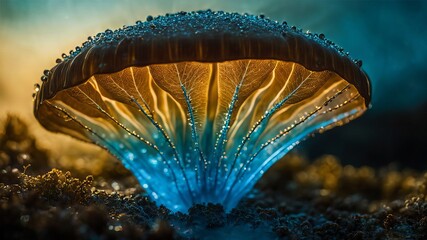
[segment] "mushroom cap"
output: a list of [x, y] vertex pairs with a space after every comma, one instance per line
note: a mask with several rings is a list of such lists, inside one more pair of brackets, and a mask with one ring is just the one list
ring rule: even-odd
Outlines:
[[222, 62], [230, 60], [249, 59], [273, 59], [299, 63], [307, 69], [314, 71], [321, 71], [328, 70], [334, 72], [356, 87], [368, 106], [371, 100], [371, 90], [369, 76], [343, 50], [321, 34], [304, 33], [299, 29], [261, 17], [250, 15], [242, 15], [235, 13], [217, 12], [208, 10], [195, 12], [181, 12], [158, 17], [146, 22], [138, 22], [133, 26], [127, 26], [115, 31], [107, 30], [86, 42], [69, 56], [50, 70], [50, 74], [37, 96], [34, 110], [35, 116], [38, 117], [38, 107], [44, 100], [52, 98], [57, 92], [83, 83], [96, 74], [114, 73], [131, 66], [146, 66], [154, 64], [173, 63], [189, 61], [204, 62]]

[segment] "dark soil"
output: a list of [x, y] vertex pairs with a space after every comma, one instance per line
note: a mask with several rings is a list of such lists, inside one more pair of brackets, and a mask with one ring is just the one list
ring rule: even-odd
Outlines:
[[294, 153], [290, 154], [272, 168], [249, 195], [234, 209], [227, 214], [219, 204], [194, 205], [187, 214], [173, 213], [163, 206], [159, 207], [147, 197], [130, 174], [122, 169], [106, 168], [103, 175], [82, 177], [82, 173], [75, 169], [53, 169], [56, 165], [50, 161], [48, 152], [40, 148], [24, 123], [16, 117], [8, 116], [0, 133], [0, 239], [189, 239], [379, 239], [427, 239], [427, 174], [409, 170], [396, 170], [391, 166], [380, 169], [365, 167], [342, 166], [334, 156], [324, 156], [311, 162]]

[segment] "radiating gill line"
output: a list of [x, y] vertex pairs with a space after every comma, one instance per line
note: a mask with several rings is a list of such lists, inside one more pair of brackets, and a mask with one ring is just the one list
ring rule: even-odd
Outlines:
[[[243, 139], [241, 143], [237, 148], [237, 151], [234, 155], [233, 162], [230, 168], [232, 170], [234, 169], [235, 165], [240, 154], [246, 143], [247, 143], [251, 136], [257, 129], [261, 124], [265, 125], [266, 124], [265, 120], [269, 120], [271, 116], [276, 110], [280, 108], [299, 90], [303, 85], [308, 78], [306, 78], [291, 92], [284, 98], [273, 106], [273, 107], [266, 111], [261, 117], [252, 127], [250, 130]], [[232, 171], [230, 171], [227, 175], [226, 179], [223, 184], [221, 188], [222, 189], [224, 188], [231, 175]], [[287, 87], [285, 85], [283, 88]]]
[[[286, 80], [284, 85], [276, 95], [274, 99], [270, 102], [267, 108], [267, 109], [271, 108], [273, 103], [277, 101], [280, 96], [286, 88], [289, 83], [292, 76], [295, 70], [295, 63], [293, 63], [291, 69], [291, 70], [288, 76], [287, 80]], [[303, 82], [308, 79], [309, 76], [311, 76], [312, 72], [311, 70], [309, 75]]]
[[268, 146], [273, 143], [278, 139], [287, 134], [298, 126], [304, 122], [309, 118], [318, 112], [325, 106], [331, 102], [338, 96], [351, 86], [348, 84], [342, 89], [336, 93], [332, 97], [327, 99], [322, 105], [323, 106], [318, 107], [307, 115], [297, 122], [286, 128], [274, 137], [261, 145], [261, 146], [252, 156], [239, 170], [231, 186], [229, 191], [228, 191], [225, 199], [227, 199], [232, 190], [241, 177], [246, 171], [246, 166], [250, 164], [255, 159], [258, 154]]
[[[239, 92], [240, 89], [246, 76], [250, 62], [250, 60], [249, 60], [246, 66], [245, 70], [241, 79], [238, 84], [237, 84], [230, 103], [224, 120], [223, 126], [221, 127], [220, 134], [217, 138], [214, 148], [217, 151], [218, 147], [222, 147], [225, 143], [226, 138], [229, 127], [230, 122], [234, 107], [237, 101]], [[220, 150], [218, 151], [222, 153], [222, 149], [218, 149]]]
[[[189, 118], [189, 124], [191, 129], [191, 133], [194, 144], [194, 146], [199, 155], [199, 157], [201, 161], [198, 161], [199, 165], [198, 170], [203, 171], [203, 177], [200, 176], [201, 180], [203, 180], [202, 186], [205, 186], [206, 178], [205, 180], [206, 174], [207, 160], [206, 160], [200, 147], [198, 141], [199, 137], [197, 133], [196, 125], [194, 116], [191, 103], [191, 99], [189, 97], [184, 85], [180, 83], [181, 88], [185, 96], [185, 98], [188, 110]], [[198, 175], [198, 171], [196, 171], [196, 176], [197, 182], [199, 185]], [[199, 163], [203, 162], [204, 166], [203, 166]]]
[[175, 146], [168, 135], [161, 126], [161, 125], [152, 118], [151, 118], [137, 101], [135, 98], [131, 97], [131, 101], [135, 103], [138, 107], [149, 120], [158, 130], [161, 133], [168, 143], [173, 152], [176, 161], [182, 173], [187, 187], [193, 203], [194, 203], [193, 191], [192, 190], [190, 186], [188, 178], [184, 170], [184, 167], [182, 161], [179, 156], [179, 155]]
[[154, 109], [152, 113], [154, 115], [156, 113], [159, 119], [163, 119], [165, 124], [164, 127], [169, 129], [171, 128], [165, 125], [167, 125], [166, 123], [167, 119], [168, 119], [158, 107], [158, 97], [153, 87], [154, 79], [151, 74], [150, 69], [148, 66], [147, 68], [149, 75], [149, 90], [153, 99], [153, 103]]
[[[252, 179], [257, 175], [255, 174], [261, 171], [265, 171], [264, 169], [268, 164], [271, 160], [264, 162], [263, 163], [259, 168], [258, 166], [258, 170], [254, 171], [254, 173], [247, 179], [247, 183], [242, 187], [240, 189], [238, 192], [234, 192], [233, 196], [238, 196], [243, 190], [244, 192], [245, 187], [248, 183], [252, 181]], [[322, 112], [319, 116], [320, 116], [329, 112], [331, 112], [337, 110], [342, 107], [346, 105], [359, 99], [360, 98], [360, 94], [358, 94], [340, 104], [332, 108], [330, 108]], [[351, 115], [348, 117], [352, 116], [354, 115]]]
[[[280, 61], [276, 61], [276, 64], [274, 70], [273, 68], [273, 73], [267, 85], [257, 90], [254, 94], [247, 109], [253, 109], [256, 104], [257, 104], [259, 100], [258, 96], [259, 97], [273, 84], [275, 77], [275, 71], [279, 62]], [[238, 118], [242, 119], [242, 120], [233, 125], [232, 129], [230, 133], [230, 139], [234, 139], [237, 132], [239, 131], [240, 127], [244, 122], [246, 118], [248, 118], [251, 113], [253, 114], [253, 112], [248, 110], [249, 111], [245, 111], [244, 116], [240, 117], [239, 118], [240, 112], [237, 114], [236, 119]]]
[[117, 120], [106, 111], [90, 97], [82, 90], [81, 91], [80, 87], [76, 87], [79, 91], [85, 95], [92, 103], [94, 103], [98, 110], [105, 115], [117, 125], [123, 129], [131, 135], [150, 146], [154, 146], [158, 149], [156, 145], [154, 144], [142, 137], [134, 131], [132, 131], [123, 124]]
[[[269, 108], [272, 104], [273, 106], [273, 107], [267, 110], [260, 120], [255, 123], [255, 128], [251, 128], [250, 132], [255, 131], [253, 132], [257, 131], [259, 134], [255, 136], [257, 140], [260, 137], [267, 126], [268, 122], [272, 116], [272, 115], [278, 111], [280, 112], [280, 108], [292, 97], [297, 94], [297, 93], [310, 78], [313, 72], [310, 72], [308, 76], [302, 80], [298, 86], [283, 99], [277, 103], [273, 104], [273, 102], [269, 104]], [[281, 90], [279, 94], [283, 93], [284, 89], [286, 88], [287, 84], [285, 84], [285, 85]], [[256, 141], [252, 141], [252, 145], [255, 144]], [[278, 99], [278, 94], [275, 99], [275, 100]], [[246, 148], [251, 148], [251, 145]], [[243, 143], [242, 147], [242, 149], [244, 145]], [[291, 77], [290, 75], [288, 79]], [[247, 141], [244, 143], [248, 143]], [[291, 75], [293, 72], [292, 70]], [[295, 64], [292, 65], [295, 66]]]
[[[112, 153], [110, 149], [114, 149], [118, 155], [121, 151], [115, 148], [114, 145], [109, 144], [107, 140], [106, 140], [100, 135], [92, 129], [85, 125], [79, 120], [74, 116], [66, 110], [58, 106], [53, 104], [48, 101], [44, 101], [51, 106], [60, 111], [79, 125], [84, 128], [84, 129], [97, 137], [107, 145], [110, 147], [106, 147], [102, 145], [97, 142], [95, 142], [95, 144], [106, 150], [111, 154], [117, 158], [120, 159], [126, 159], [125, 157], [120, 155], [116, 157], [116, 154]], [[163, 156], [162, 156], [168, 168], [171, 170], [172, 176], [174, 180], [175, 186], [180, 197], [187, 205], [188, 203], [186, 199], [181, 192], [176, 180], [176, 176], [167, 162], [164, 158]], [[134, 169], [137, 169], [139, 167], [134, 166]]]
[[[325, 92], [337, 92], [334, 90], [339, 89], [341, 89], [346, 83], [343, 82], [345, 81], [339, 81], [326, 85], [324, 84], [325, 87], [320, 90], [324, 93]], [[286, 108], [281, 108], [277, 110], [275, 115], [271, 116], [271, 119], [275, 119], [274, 118], [279, 116], [282, 114], [286, 113], [291, 109], [284, 107]], [[305, 104], [301, 106], [299, 106], [296, 108], [291, 108], [293, 109], [292, 112], [295, 113], [301, 112], [304, 107], [304, 106], [308, 106]], [[290, 107], [294, 106], [295, 105], [291, 104]]]
[[[194, 142], [195, 148], [198, 153], [200, 158], [203, 162], [204, 166], [199, 165], [198, 170], [201, 170], [203, 174], [203, 177], [199, 176], [204, 182], [200, 185], [203, 187], [207, 186], [206, 185], [206, 175], [207, 161], [199, 145], [199, 137], [197, 132], [195, 119], [193, 111], [193, 109], [190, 96], [189, 96], [185, 86], [184, 85], [181, 80], [181, 77], [178, 68], [176, 64], [174, 64], [177, 74], [179, 81], [180, 86], [182, 91], [183, 91], [185, 101], [187, 106], [189, 117], [189, 124], [191, 129], [193, 142]], [[198, 173], [197, 172], [199, 171], [195, 171], [197, 175]], [[196, 180], [197, 179], [198, 176], [196, 175]], [[200, 163], [200, 161], [197, 162]]]
[[[131, 75], [133, 82], [133, 84], [139, 96], [139, 97], [148, 111], [151, 115], [152, 118], [154, 118], [154, 113], [144, 98], [143, 98], [141, 93], [140, 92], [138, 86], [137, 88], [136, 80], [134, 74], [133, 67], [128, 68], [130, 69]], [[147, 70], [148, 72], [148, 69]]]
[[234, 108], [238, 98], [239, 91], [247, 74], [247, 72], [251, 61], [250, 59], [247, 63], [245, 70], [239, 82], [236, 87], [234, 92], [225, 117], [223, 126], [221, 127], [220, 134], [217, 139], [214, 147], [214, 151], [213, 160], [215, 160], [218, 162], [216, 167], [215, 174], [214, 186], [213, 189], [216, 189], [219, 170], [219, 169], [221, 165], [223, 154], [222, 155], [223, 149], [223, 148], [227, 140], [227, 135], [230, 125], [230, 123]]
[[[201, 143], [205, 150], [206, 148], [206, 158], [211, 161], [208, 162], [209, 166], [207, 173], [209, 179], [214, 175], [213, 171], [215, 170], [213, 166], [212, 157], [214, 153], [212, 146], [214, 146], [216, 137], [215, 126], [215, 120], [219, 110], [219, 105], [218, 101], [219, 93], [219, 63], [209, 63], [209, 69], [208, 80], [206, 86], [206, 102], [205, 106], [201, 105], [205, 110], [205, 114], [204, 125], [200, 125], [202, 128]], [[209, 181], [210, 183], [213, 181]]]
[[[123, 111], [121, 109], [120, 112], [118, 106], [117, 108], [117, 103], [119, 103], [119, 101], [112, 99], [106, 97], [101, 94], [101, 97], [104, 102], [111, 102], [112, 105], [114, 105], [117, 112], [118, 113], [123, 116], [126, 116], [126, 113], [123, 113]], [[125, 89], [115, 82], [115, 80], [110, 76], [107, 77], [110, 78], [110, 82], [111, 82], [120, 90], [124, 93], [130, 98], [134, 97], [130, 95]], [[102, 92], [99, 90], [98, 81], [96, 80], [88, 82], [93, 85], [94, 88], [98, 90], [98, 92]], [[137, 130], [138, 128], [138, 126], [136, 122], [132, 120], [133, 121], [129, 120], [131, 126], [132, 124]]]
[[[78, 86], [77, 89], [81, 92], [91, 101], [96, 105], [98, 110], [100, 111], [115, 123], [131, 135], [135, 137], [146, 144], [151, 147], [156, 151], [157, 151], [167, 165], [173, 175], [175, 176], [175, 172], [174, 171], [170, 166], [162, 151], [154, 144], [142, 137], [134, 131], [132, 131], [123, 124], [121, 123], [112, 116], [107, 112], [98, 104], [82, 90]], [[190, 194], [192, 198], [192, 202], [193, 201], [193, 197], [191, 193], [191, 189], [189, 187]]]
[[[154, 116], [152, 110], [150, 108], [147, 103], [142, 96], [139, 91], [139, 90], [136, 85], [136, 81], [134, 77], [132, 68], [130, 68], [131, 73], [134, 85], [139, 95], [139, 96], [144, 104], [144, 105], [150, 113], [153, 118]], [[111, 80], [112, 83], [120, 90], [126, 94], [129, 98], [133, 98], [125, 89], [115, 82], [115, 81], [109, 74], [108, 76]], [[95, 82], [97, 85], [96, 81]]]
[[[159, 118], [160, 119], [164, 119], [165, 125], [167, 120], [168, 119], [170, 120], [170, 118], [167, 118], [166, 117], [158, 107], [158, 102], [157, 97], [158, 99], [156, 92], [153, 87], [154, 79], [152, 75], [149, 67], [147, 67], [147, 69], [149, 76], [149, 80], [148, 85], [149, 83], [149, 88], [151, 95], [153, 98], [153, 104]], [[185, 154], [183, 154], [183, 162], [185, 162]], [[197, 171], [196, 174], [196, 181], [198, 181]], [[182, 110], [180, 107], [180, 111], [185, 115]], [[186, 141], [184, 141], [184, 144], [185, 146], [186, 144]], [[154, 111], [152, 112], [153, 116], [154, 116]], [[186, 147], [184, 146], [183, 150], [184, 149], [186, 149]], [[185, 133], [185, 128], [184, 131]], [[160, 126], [160, 123], [159, 124]]]
[[[211, 63], [210, 66], [210, 71], [208, 84], [207, 91], [207, 98], [206, 111], [204, 131], [205, 135], [206, 142], [204, 142], [205, 146], [214, 146], [214, 135], [215, 137], [214, 130], [214, 121], [218, 111], [218, 96], [219, 92], [218, 87], [218, 76], [219, 78], [218, 67], [219, 63]], [[212, 155], [211, 151], [208, 155]]]

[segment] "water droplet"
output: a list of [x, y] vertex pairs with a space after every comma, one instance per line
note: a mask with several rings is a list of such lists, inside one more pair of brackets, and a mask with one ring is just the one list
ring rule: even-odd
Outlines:
[[356, 65], [360, 67], [362, 67], [362, 63], [363, 65], [362, 60], [355, 60]]
[[58, 64], [62, 62], [62, 60], [58, 58], [58, 60], [57, 58], [55, 62]]
[[41, 77], [41, 81], [45, 82], [46, 80], [47, 82], [48, 77], [47, 79], [47, 75], [46, 77], [45, 75]]
[[322, 33], [320, 33], [319, 36], [320, 39], [324, 40], [325, 39], [325, 35]]
[[153, 17], [150, 15], [148, 15], [146, 19], [147, 22], [148, 20], [148, 22], [153, 20]]
[[128, 152], [126, 155], [126, 156], [130, 161], [134, 161], [135, 157], [135, 156], [132, 152]]
[[283, 25], [287, 26], [287, 22], [285, 21], [283, 21], [282, 24]]
[[46, 69], [46, 70], [43, 71], [43, 73], [45, 76], [49, 76], [50, 72], [50, 71]]
[[113, 182], [111, 185], [112, 187], [115, 191], [119, 191], [120, 190], [120, 186], [117, 182]]
[[154, 199], [158, 199], [158, 196], [156, 192], [152, 192], [152, 194], [154, 198]]
[[40, 86], [37, 82], [35, 85], [34, 83], [34, 90], [37, 94], [38, 91], [40, 91]]
[[264, 14], [260, 14], [259, 17], [259, 18], [264, 19], [265, 17], [265, 15]]
[[285, 30], [282, 34], [283, 37], [286, 38], [288, 34], [287, 30], [286, 32]]

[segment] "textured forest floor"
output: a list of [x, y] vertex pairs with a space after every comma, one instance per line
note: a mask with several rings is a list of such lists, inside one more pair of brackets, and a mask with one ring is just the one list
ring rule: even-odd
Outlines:
[[380, 169], [365, 167], [342, 166], [333, 155], [309, 161], [294, 153], [288, 155], [270, 170], [251, 193], [234, 209], [227, 214], [221, 205], [210, 204], [193, 206], [188, 213], [173, 213], [168, 209], [149, 200], [130, 173], [114, 164], [103, 164], [99, 175], [89, 175], [77, 167], [70, 166], [58, 170], [49, 158], [49, 152], [39, 147], [26, 124], [16, 117], [9, 116], [0, 127], [0, 239], [217, 239], [221, 238], [228, 239], [427, 239], [427, 173], [410, 170], [398, 170], [391, 165]]

